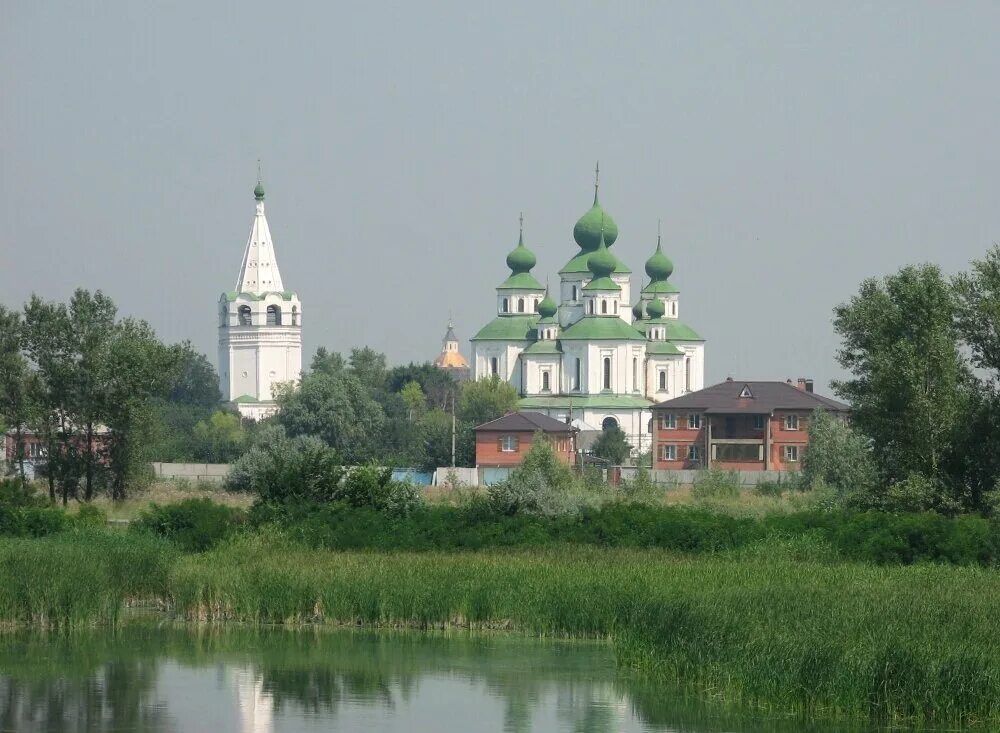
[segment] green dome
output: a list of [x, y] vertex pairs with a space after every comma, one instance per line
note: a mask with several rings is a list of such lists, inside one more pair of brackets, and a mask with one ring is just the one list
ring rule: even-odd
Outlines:
[[602, 228], [607, 246], [613, 245], [618, 235], [618, 228], [612, 217], [599, 205], [596, 194], [592, 208], [581, 217], [574, 226], [573, 233], [574, 239], [583, 251], [595, 251], [599, 246], [602, 232]]
[[654, 283], [665, 280], [669, 278], [673, 271], [673, 264], [669, 258], [662, 252], [659, 236], [656, 250], [653, 255], [649, 258], [645, 264], [645, 271]]
[[641, 320], [644, 316], [643, 303], [642, 299], [633, 306], [632, 311], [633, 316], [635, 321]]
[[606, 245], [606, 237], [602, 234], [599, 238], [599, 244], [596, 250], [588, 259], [588, 268], [593, 275], [595, 279], [610, 276], [614, 271], [617, 264], [615, 257], [611, 254]]
[[529, 272], [536, 264], [536, 258], [534, 254], [524, 246], [523, 239], [523, 232], [522, 230], [517, 247], [509, 253], [506, 259], [507, 266], [511, 269], [513, 274], [525, 273]]
[[264, 200], [265, 192], [261, 182], [258, 182], [254, 189], [254, 195], [256, 199], [260, 201]]
[[545, 295], [545, 296], [539, 303], [537, 307], [538, 314], [543, 318], [550, 318], [556, 315], [558, 311], [558, 307], [554, 300], [549, 295], [547, 289]]
[[646, 311], [650, 319], [657, 319], [663, 317], [665, 313], [665, 305], [660, 299], [654, 299], [649, 301], [646, 307]]

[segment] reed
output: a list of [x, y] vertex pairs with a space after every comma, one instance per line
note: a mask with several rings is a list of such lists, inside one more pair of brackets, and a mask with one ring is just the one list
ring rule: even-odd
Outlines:
[[191, 619], [291, 623], [313, 622], [426, 628], [452, 624], [476, 628], [510, 628], [542, 635], [611, 638], [620, 663], [659, 678], [695, 685], [733, 703], [808, 716], [887, 722], [1000, 723], [1000, 575], [991, 570], [937, 566], [881, 567], [825, 561], [823, 547], [812, 560], [804, 544], [750, 553], [680, 558], [660, 551], [567, 548], [508, 553], [348, 553], [296, 549], [256, 536], [203, 555], [182, 558], [170, 583], [176, 608]]

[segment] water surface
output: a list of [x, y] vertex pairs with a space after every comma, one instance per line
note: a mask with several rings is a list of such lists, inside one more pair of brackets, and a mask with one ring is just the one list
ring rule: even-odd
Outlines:
[[687, 732], [829, 730], [794, 722], [735, 718], [617, 672], [611, 647], [602, 643], [550, 641], [515, 636], [460, 633], [366, 632], [319, 629], [251, 629], [243, 627], [189, 627], [141, 623], [113, 631], [60, 634], [21, 633], [0, 635], [0, 730], [61, 732], [116, 731], [251, 733], [326, 731], [363, 731], [473, 733], [477, 731], [607, 733], [646, 731], [683, 731]]

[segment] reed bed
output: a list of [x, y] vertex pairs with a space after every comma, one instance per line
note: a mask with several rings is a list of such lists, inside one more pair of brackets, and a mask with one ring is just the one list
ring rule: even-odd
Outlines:
[[350, 553], [280, 548], [260, 536], [233, 543], [206, 555], [181, 559], [170, 582], [176, 609], [192, 619], [290, 623], [316, 622], [383, 626], [509, 628], [543, 635], [611, 638], [619, 662], [659, 678], [688, 683], [732, 703], [807, 716], [875, 721], [997, 725], [1000, 721], [1000, 575], [992, 570], [935, 566], [885, 567], [829, 562], [823, 559], [802, 559], [802, 546], [728, 556], [680, 557], [656, 551], [571, 548], [509, 553]]

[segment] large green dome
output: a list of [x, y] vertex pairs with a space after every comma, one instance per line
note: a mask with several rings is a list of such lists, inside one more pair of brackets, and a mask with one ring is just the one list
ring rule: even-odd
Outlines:
[[597, 249], [590, 256], [588, 260], [588, 268], [593, 275], [595, 279], [609, 276], [614, 272], [617, 262], [606, 246], [606, 238], [602, 232], [599, 236], [599, 243]]
[[523, 232], [522, 230], [517, 247], [508, 254], [506, 259], [506, 263], [511, 270], [513, 274], [527, 273], [536, 265], [536, 257], [529, 249], [524, 246], [523, 239]]
[[600, 243], [602, 228], [607, 246], [613, 245], [618, 235], [618, 228], [613, 219], [600, 205], [595, 194], [594, 205], [576, 223], [573, 230], [574, 241], [585, 251], [596, 251]]
[[649, 301], [646, 307], [646, 311], [651, 320], [661, 318], [665, 315], [665, 305], [660, 299], [654, 299]]
[[643, 301], [639, 300], [632, 308], [632, 313], [635, 321], [641, 320], [644, 316]]
[[673, 263], [662, 251], [659, 236], [656, 250], [652, 256], [648, 259], [645, 265], [645, 271], [652, 281], [656, 282], [665, 280], [669, 278], [673, 271]]

